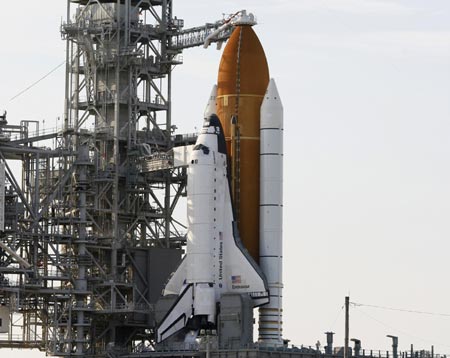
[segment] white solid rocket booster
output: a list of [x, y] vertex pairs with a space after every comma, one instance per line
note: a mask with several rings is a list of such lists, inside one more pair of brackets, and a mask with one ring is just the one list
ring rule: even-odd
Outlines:
[[275, 346], [283, 344], [282, 331], [282, 224], [283, 198], [283, 108], [275, 82], [271, 78], [261, 107], [260, 128], [260, 266], [267, 279], [270, 295], [270, 302], [259, 309], [259, 340], [261, 344]]

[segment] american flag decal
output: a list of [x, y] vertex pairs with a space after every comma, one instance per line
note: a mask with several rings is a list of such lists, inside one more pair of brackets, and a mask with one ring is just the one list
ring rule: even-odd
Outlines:
[[232, 285], [233, 284], [241, 284], [241, 277], [240, 275], [238, 276], [231, 276]]

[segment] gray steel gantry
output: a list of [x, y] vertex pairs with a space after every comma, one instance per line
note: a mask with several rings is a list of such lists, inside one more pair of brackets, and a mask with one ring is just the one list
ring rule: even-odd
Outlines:
[[[6, 309], [11, 324], [5, 334], [0, 324], [0, 347], [38, 348], [56, 356], [109, 357], [141, 351], [152, 345], [155, 323], [155, 305], [164, 282], [180, 260], [182, 246], [185, 240], [185, 227], [173, 217], [175, 208], [185, 191], [186, 169], [169, 167], [154, 171], [143, 170], [146, 160], [156, 153], [164, 153], [178, 145], [189, 144], [194, 138], [174, 135], [171, 114], [171, 84], [173, 67], [182, 63], [180, 53], [186, 48], [202, 45], [208, 35], [223, 25], [223, 21], [188, 30], [183, 30], [183, 21], [173, 17], [171, 0], [67, 0], [67, 19], [60, 29], [67, 44], [67, 52], [64, 115], [62, 128], [49, 133], [42, 133], [35, 122], [23, 122], [20, 126], [8, 125], [6, 118], [0, 123], [0, 160], [6, 163], [5, 210], [5, 228], [0, 237], [0, 308]], [[12, 159], [22, 162], [22, 180], [18, 179], [9, 164]], [[219, 33], [213, 41], [224, 42], [231, 34], [231, 28]]]

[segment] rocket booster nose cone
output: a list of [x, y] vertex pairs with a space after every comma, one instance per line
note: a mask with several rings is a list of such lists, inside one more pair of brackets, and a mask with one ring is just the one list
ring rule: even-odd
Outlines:
[[263, 102], [261, 106], [261, 128], [283, 128], [283, 107], [279, 93], [274, 79], [271, 79], [268, 86]]
[[269, 100], [277, 101], [278, 102], [282, 105], [280, 96], [277, 88], [276, 83], [274, 79], [270, 79], [269, 83], [265, 96], [263, 103]]

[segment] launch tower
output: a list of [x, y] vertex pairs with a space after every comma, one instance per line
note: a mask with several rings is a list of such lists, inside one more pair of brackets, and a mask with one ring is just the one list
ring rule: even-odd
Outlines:
[[[183, 21], [173, 16], [172, 0], [67, 0], [67, 18], [61, 29], [67, 48], [64, 114], [60, 127], [44, 133], [36, 121], [24, 121], [19, 125], [9, 125], [5, 116], [0, 123], [0, 192], [5, 193], [2, 234], [0, 246], [0, 347], [38, 348], [56, 356], [101, 357], [141, 351], [152, 346], [155, 326], [155, 303], [168, 276], [179, 262], [185, 237], [185, 228], [174, 216], [175, 207], [185, 192], [186, 169], [173, 167], [172, 148], [194, 142], [195, 136], [175, 136], [171, 118], [171, 74], [174, 67], [182, 63], [180, 55], [183, 49], [200, 45], [215, 31], [212, 42], [227, 40], [231, 31], [230, 27], [217, 31], [225, 22], [220, 21], [197, 28], [183, 30]], [[11, 168], [12, 161], [17, 161], [22, 167], [21, 179]]]

